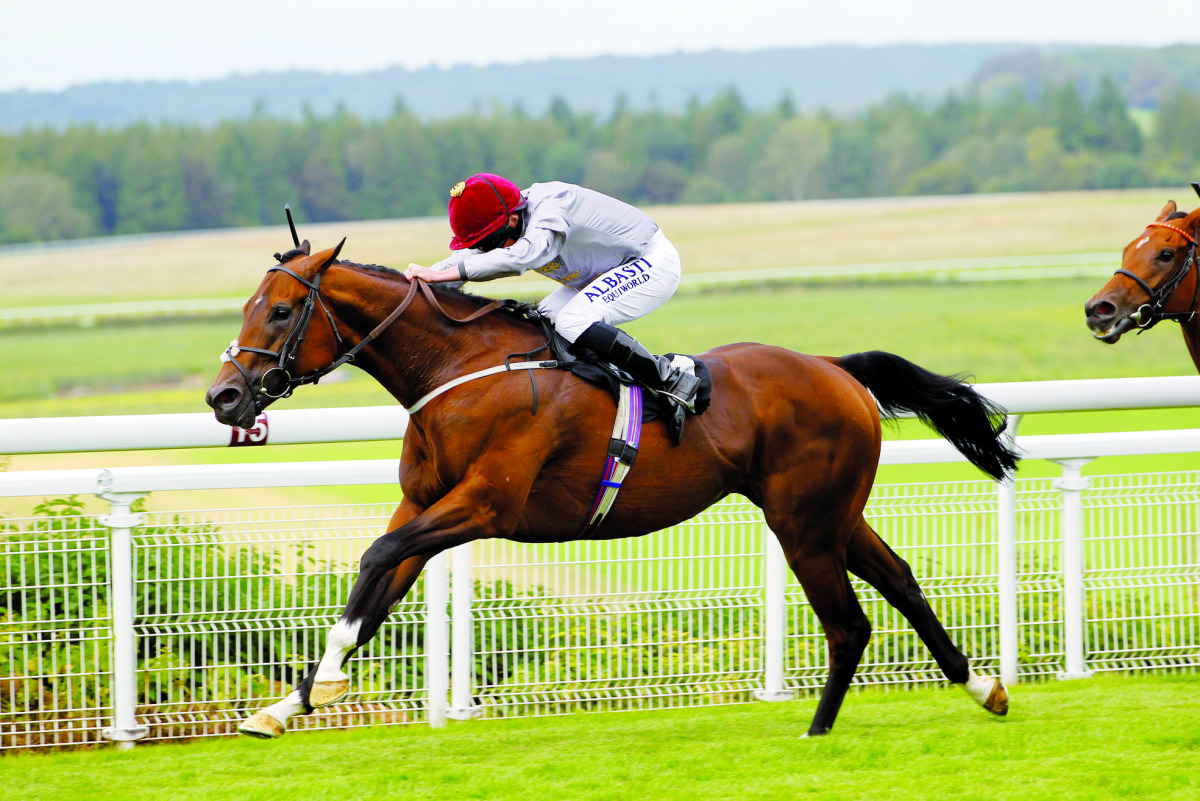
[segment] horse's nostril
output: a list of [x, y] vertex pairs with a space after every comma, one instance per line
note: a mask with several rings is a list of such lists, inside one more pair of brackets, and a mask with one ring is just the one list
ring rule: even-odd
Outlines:
[[1088, 317], [1093, 318], [1107, 318], [1116, 314], [1116, 306], [1112, 303], [1108, 301], [1101, 301], [1085, 308]]
[[215, 404], [226, 409], [234, 406], [240, 401], [241, 396], [241, 392], [237, 389], [233, 387], [228, 387], [217, 394], [214, 398]]

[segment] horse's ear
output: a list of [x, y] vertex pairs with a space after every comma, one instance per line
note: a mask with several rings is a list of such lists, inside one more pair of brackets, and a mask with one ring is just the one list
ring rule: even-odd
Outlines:
[[305, 239], [300, 244], [297, 249], [303, 252], [305, 256], [311, 255], [311, 246], [309, 240]]
[[326, 270], [337, 258], [341, 250], [345, 243], [346, 239], [345, 236], [332, 250], [330, 255], [322, 264], [318, 269], [317, 272], [319, 274]]
[[1169, 216], [1177, 211], [1177, 206], [1174, 200], [1169, 200], [1166, 205], [1162, 209], [1156, 220], [1157, 222], [1161, 222], [1167, 219]]
[[1190, 232], [1195, 230], [1200, 224], [1200, 207], [1196, 207], [1182, 222], [1182, 227]]

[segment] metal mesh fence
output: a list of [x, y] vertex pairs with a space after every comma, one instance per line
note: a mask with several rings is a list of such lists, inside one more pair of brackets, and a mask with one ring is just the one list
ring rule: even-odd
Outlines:
[[[519, 716], [741, 702], [764, 684], [764, 524], [759, 511], [742, 498], [728, 498], [691, 521], [644, 538], [544, 545], [491, 541], [473, 543], [471, 704], [485, 716]], [[134, 630], [138, 721], [153, 739], [231, 734], [242, 717], [285, 695], [323, 650], [325, 634], [341, 613], [363, 551], [387, 527], [391, 504], [151, 513], [133, 533]], [[0, 749], [95, 744], [111, 720], [110, 532], [95, 519], [58, 506], [40, 517], [0, 522], [0, 548], [7, 577], [0, 596]], [[1200, 472], [1097, 477], [1085, 492], [1085, 662], [1093, 671], [1196, 670], [1200, 654]], [[995, 484], [979, 481], [877, 487], [866, 514], [881, 536], [909, 563], [949, 633], [982, 672], [995, 673], [998, 665], [998, 534]], [[429, 720], [425, 651], [425, 576], [350, 665], [351, 694], [344, 702], [292, 721], [291, 729], [404, 723]], [[1018, 636], [1022, 677], [1051, 676], [1063, 670], [1062, 494], [1049, 479], [1018, 481]], [[875, 629], [856, 681], [861, 685], [909, 685], [943, 680], [909, 623], [861, 581], [853, 585]], [[785, 594], [784, 675], [787, 688], [813, 693], [826, 681], [825, 638], [793, 578]]]
[[475, 702], [486, 716], [558, 714], [572, 711], [642, 709], [745, 700], [761, 682], [762, 559], [764, 526], [759, 511], [743, 499], [729, 499], [689, 522], [648, 537], [532, 546], [504, 541], [476, 543], [475, 658]]
[[94, 518], [62, 513], [62, 508], [49, 507], [49, 515], [33, 519], [0, 521], [0, 559], [4, 566], [5, 581], [0, 590], [0, 749], [93, 744], [101, 741], [100, 731], [112, 718], [109, 685], [109, 648], [112, 636], [107, 584], [109, 552], [108, 529], [98, 526]]
[[1194, 670], [1200, 663], [1200, 473], [1098, 477], [1085, 495], [1085, 642], [1087, 666], [1095, 671], [1162, 670]]
[[[139, 722], [151, 728], [150, 739], [234, 733], [238, 722], [260, 706], [286, 695], [323, 651], [326, 632], [339, 617], [357, 572], [358, 557], [385, 528], [395, 505], [373, 505], [208, 511], [149, 515], [135, 535], [135, 634], [138, 645]], [[423, 694], [423, 581], [418, 582], [370, 644], [355, 655], [348, 669], [356, 683], [345, 702], [297, 719], [293, 728], [340, 727], [425, 720], [426, 699]]]

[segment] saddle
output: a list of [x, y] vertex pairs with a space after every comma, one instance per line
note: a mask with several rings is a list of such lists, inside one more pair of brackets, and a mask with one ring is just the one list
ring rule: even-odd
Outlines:
[[[541, 326], [546, 336], [548, 349], [560, 369], [565, 369], [587, 382], [606, 389], [617, 402], [621, 397], [620, 386], [638, 386], [637, 382], [629, 374], [613, 365], [603, 361], [588, 349], [572, 350], [570, 345], [554, 328], [553, 323], [532, 305], [519, 310], [525, 318]], [[701, 384], [696, 397], [694, 412], [686, 409], [671, 396], [647, 391], [645, 400], [641, 405], [641, 423], [666, 419], [672, 440], [677, 446], [682, 440], [682, 433], [686, 414], [702, 414], [710, 405], [712, 393], [712, 379], [709, 369], [702, 361], [683, 354], [667, 353], [666, 357], [682, 368], [694, 374]]]

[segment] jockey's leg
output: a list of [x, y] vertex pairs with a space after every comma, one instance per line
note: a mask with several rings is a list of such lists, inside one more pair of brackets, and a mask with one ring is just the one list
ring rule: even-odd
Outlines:
[[681, 270], [678, 252], [661, 231], [654, 236], [642, 256], [606, 272], [569, 297], [561, 288], [542, 301], [540, 308], [561, 303], [552, 314], [557, 332], [572, 344], [594, 323], [601, 322], [616, 326], [641, 318], [659, 307], [672, 297], [680, 284]]
[[575, 346], [588, 348], [606, 361], [629, 373], [637, 381], [653, 390], [669, 394], [690, 410], [694, 408], [694, 404], [700, 381], [693, 375], [685, 372], [674, 366], [666, 357], [653, 355], [629, 334], [603, 322], [597, 322], [588, 327], [576, 340]]
[[564, 306], [578, 295], [578, 290], [565, 286], [561, 286], [539, 302], [537, 307], [539, 313], [554, 322], [557, 318], [558, 314]]
[[626, 371], [640, 383], [657, 392], [664, 392], [678, 399], [681, 407], [693, 409], [699, 383], [695, 376], [680, 370], [663, 357], [653, 355], [630, 335], [614, 326], [640, 318], [662, 305], [673, 295], [680, 283], [680, 265], [678, 252], [660, 231], [648, 246], [644, 255], [596, 278], [560, 308], [554, 318], [556, 331], [572, 344], [589, 349], [603, 359]]

